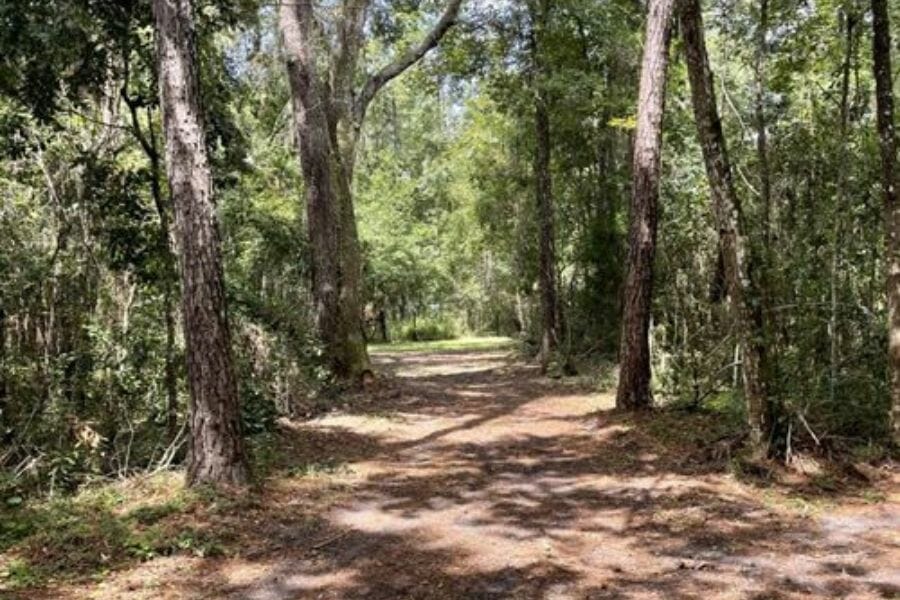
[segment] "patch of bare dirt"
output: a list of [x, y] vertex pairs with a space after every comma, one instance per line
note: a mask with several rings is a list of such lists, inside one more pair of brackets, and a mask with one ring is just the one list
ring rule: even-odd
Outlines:
[[737, 481], [719, 464], [697, 457], [695, 436], [715, 438], [715, 417], [652, 415], [632, 419], [612, 412], [613, 397], [544, 377], [501, 352], [384, 355], [378, 360], [398, 378], [370, 403], [285, 428], [286, 459], [297, 461], [227, 523], [237, 538], [227, 556], [215, 558], [165, 557], [113, 575], [100, 585], [54, 591], [62, 597], [119, 598], [228, 598], [256, 600], [291, 598], [457, 599], [680, 598], [900, 598], [900, 483], [895, 473], [876, 484], [879, 502], [867, 503], [858, 495], [803, 502], [782, 490]]

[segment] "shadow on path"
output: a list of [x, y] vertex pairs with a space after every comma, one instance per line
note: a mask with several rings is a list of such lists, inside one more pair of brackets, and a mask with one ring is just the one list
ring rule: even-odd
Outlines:
[[[719, 464], [696, 459], [690, 452], [698, 436], [716, 436], [716, 417], [643, 416], [636, 421], [611, 411], [611, 397], [547, 378], [499, 352], [390, 355], [379, 359], [398, 376], [397, 389], [373, 402], [285, 429], [286, 472], [311, 464], [328, 465], [325, 475], [302, 473], [295, 483], [276, 482], [266, 491], [269, 505], [242, 517], [255, 523], [247, 533], [246, 551], [239, 556], [192, 561], [151, 597], [226, 597], [259, 600], [288, 598], [459, 599], [502, 598], [900, 598], [900, 511], [895, 501], [808, 518], [727, 475]], [[652, 436], [650, 424], [673, 435]]]

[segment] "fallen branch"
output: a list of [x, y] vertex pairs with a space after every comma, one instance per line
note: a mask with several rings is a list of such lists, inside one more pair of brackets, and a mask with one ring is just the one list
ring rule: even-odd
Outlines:
[[798, 412], [797, 414], [798, 418], [804, 426], [814, 441], [817, 446], [821, 446], [820, 439], [815, 433], [809, 425], [807, 421], [802, 413]]
[[318, 550], [327, 546], [345, 537], [350, 534], [351, 530], [346, 530], [342, 532], [323, 541], [317, 543], [311, 546], [311, 550]]

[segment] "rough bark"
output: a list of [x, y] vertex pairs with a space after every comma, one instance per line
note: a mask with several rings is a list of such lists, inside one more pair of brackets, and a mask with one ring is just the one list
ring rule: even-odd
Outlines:
[[549, 10], [548, 2], [544, 0], [530, 5], [532, 25], [530, 40], [533, 65], [532, 84], [534, 88], [535, 147], [534, 172], [539, 235], [539, 283], [541, 303], [541, 342], [539, 356], [541, 371], [546, 374], [552, 353], [558, 347], [558, 311], [554, 206], [551, 171], [551, 135], [546, 82], [546, 74], [542, 60], [542, 34], [545, 29]]
[[190, 399], [190, 450], [187, 474], [187, 484], [244, 484], [249, 476], [241, 429], [238, 393], [226, 307], [220, 244], [210, 168], [205, 141], [200, 99], [191, 0], [153, 0], [156, 31], [158, 71], [165, 137], [165, 157], [171, 197], [173, 202], [182, 280], [182, 305]]
[[337, 147], [336, 130], [331, 124], [329, 108], [333, 103], [316, 67], [316, 50], [313, 38], [313, 9], [310, 0], [301, 0], [293, 4], [281, 4], [279, 11], [279, 23], [292, 96], [292, 103], [298, 150], [307, 193], [307, 221], [313, 264], [313, 294], [316, 304], [317, 326], [334, 374], [343, 379], [356, 379], [371, 368], [362, 329], [362, 315], [360, 301], [360, 255], [350, 192], [350, 184]]
[[311, 0], [279, 4], [279, 27], [290, 85], [298, 151], [306, 185], [307, 216], [313, 267], [313, 294], [316, 304], [317, 327], [333, 372], [340, 380], [359, 381], [371, 368], [365, 341], [361, 298], [362, 276], [361, 256], [352, 195], [352, 185], [356, 149], [367, 107], [381, 88], [419, 60], [439, 42], [455, 21], [462, 0], [451, 0], [438, 23], [421, 42], [369, 78], [358, 93], [352, 86], [358, 71], [359, 53], [364, 44], [364, 29], [368, 0], [345, 0], [340, 11], [336, 44], [330, 59], [317, 55], [317, 49], [322, 46], [315, 23], [315, 10]]
[[716, 102], [713, 80], [705, 43], [701, 10], [699, 0], [681, 0], [680, 16], [695, 119], [712, 196], [712, 209], [719, 234], [719, 241], [725, 268], [726, 283], [742, 356], [742, 368], [752, 447], [759, 456], [767, 453], [767, 434], [770, 427], [766, 395], [761, 376], [762, 359], [750, 297], [754, 289], [747, 266], [748, 252], [746, 241], [741, 233], [743, 220], [741, 205], [735, 189], [724, 136]]
[[629, 246], [623, 297], [623, 315], [620, 348], [620, 372], [616, 403], [619, 409], [636, 410], [652, 406], [649, 334], [658, 217], [657, 210], [661, 165], [662, 121], [664, 112], [668, 53], [675, 0], [651, 0], [647, 22], [642, 63], [637, 121], [633, 145], [633, 176], [630, 213]]
[[889, 336], [888, 361], [891, 401], [890, 420], [894, 444], [900, 445], [900, 208], [898, 204], [897, 149], [898, 145], [894, 122], [894, 106], [891, 64], [891, 39], [887, 0], [872, 0], [873, 22], [873, 65], [876, 84], [877, 124], [882, 165], [882, 188], [885, 216], [888, 322]]

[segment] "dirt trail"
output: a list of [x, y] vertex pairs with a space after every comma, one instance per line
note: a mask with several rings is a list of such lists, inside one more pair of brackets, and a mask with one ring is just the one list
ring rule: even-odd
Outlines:
[[[365, 405], [294, 426], [298, 455], [315, 455], [330, 466], [321, 488], [311, 490], [307, 484], [275, 483], [267, 493], [279, 512], [255, 512], [246, 551], [240, 556], [215, 559], [166, 559], [149, 568], [158, 582], [148, 597], [222, 597], [264, 600], [287, 598], [469, 599], [494, 598], [900, 598], [900, 503], [896, 485], [885, 485], [887, 500], [873, 504], [843, 500], [808, 517], [769, 496], [775, 493], [738, 482], [719, 468], [691, 458], [690, 445], [674, 446], [646, 433], [643, 426], [610, 412], [612, 397], [549, 379], [500, 352], [464, 353], [379, 355], [379, 365], [397, 374], [397, 389]], [[109, 596], [122, 589], [139, 598], [137, 583], [149, 575], [140, 569], [103, 586]], [[654, 417], [644, 417], [657, 431], [671, 426]]]

